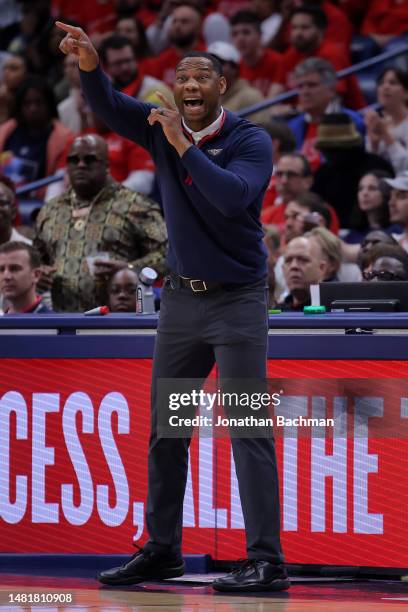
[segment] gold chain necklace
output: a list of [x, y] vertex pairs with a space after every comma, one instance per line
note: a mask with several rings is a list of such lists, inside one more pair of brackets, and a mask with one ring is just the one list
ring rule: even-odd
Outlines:
[[[72, 208], [72, 217], [77, 219], [74, 224], [74, 229], [79, 232], [83, 231], [86, 226], [91, 212], [94, 205], [97, 201], [105, 188], [105, 185], [96, 195], [90, 202], [89, 206], [80, 208]], [[76, 195], [74, 191], [74, 200], [76, 200]]]

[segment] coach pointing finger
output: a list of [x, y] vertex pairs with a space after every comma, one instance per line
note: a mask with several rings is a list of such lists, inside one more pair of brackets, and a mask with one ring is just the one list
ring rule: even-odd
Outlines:
[[84, 31], [79, 27], [72, 26], [59, 21], [57, 21], [55, 25], [62, 30], [66, 32], [66, 35], [59, 45], [60, 50], [67, 55], [72, 54], [79, 58], [79, 69], [86, 71], [92, 71], [99, 65], [99, 57], [97, 52], [90, 39]]

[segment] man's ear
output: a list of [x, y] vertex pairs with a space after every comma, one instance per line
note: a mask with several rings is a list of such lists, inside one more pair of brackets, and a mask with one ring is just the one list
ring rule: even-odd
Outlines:
[[219, 78], [219, 82], [220, 88], [219, 86], [220, 94], [221, 95], [222, 95], [226, 92], [227, 86], [227, 82], [225, 77], [224, 76], [220, 76]]
[[34, 279], [36, 284], [38, 283], [40, 278], [41, 278], [42, 272], [41, 266], [37, 268], [33, 268]]

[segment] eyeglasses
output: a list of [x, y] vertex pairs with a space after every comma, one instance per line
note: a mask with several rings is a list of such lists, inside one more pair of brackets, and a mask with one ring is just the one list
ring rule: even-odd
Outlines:
[[302, 177], [303, 175], [302, 173], [298, 173], [293, 171], [285, 171], [277, 170], [274, 175], [280, 178], [284, 176], [285, 176], [289, 179], [297, 177]]
[[408, 280], [406, 276], [404, 275], [385, 270], [378, 271], [371, 271], [361, 273], [365, 281], [370, 281], [376, 278], [382, 281], [388, 281], [399, 280], [404, 281]]
[[81, 161], [87, 166], [89, 166], [98, 162], [103, 161], [95, 155], [93, 154], [87, 154], [82, 156], [76, 155], [71, 155], [67, 156], [67, 160], [68, 164], [78, 166]]
[[0, 198], [0, 207], [11, 207], [13, 203], [8, 199], [2, 198]]

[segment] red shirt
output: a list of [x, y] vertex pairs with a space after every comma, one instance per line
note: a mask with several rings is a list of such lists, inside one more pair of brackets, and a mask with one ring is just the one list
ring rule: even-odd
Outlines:
[[250, 66], [242, 60], [240, 67], [240, 76], [250, 82], [252, 86], [258, 88], [264, 96], [267, 96], [270, 87], [272, 83], [279, 83], [283, 81], [282, 62], [282, 55], [279, 53], [270, 49], [265, 49], [264, 53], [254, 66]]
[[[281, 233], [284, 230], [285, 218], [284, 214], [286, 205], [282, 201], [276, 190], [276, 177], [272, 176], [264, 197], [261, 213], [261, 222], [266, 225], [271, 224], [276, 225]], [[332, 206], [326, 203], [326, 206], [329, 208], [332, 220], [329, 228], [331, 232], [337, 235], [340, 228], [339, 220], [336, 211]]]
[[[162, 81], [171, 88], [173, 87], [175, 80], [175, 69], [182, 56], [182, 54], [174, 47], [170, 47], [161, 53], [155, 58], [144, 60], [143, 69], [145, 73]], [[205, 45], [199, 42], [194, 50], [205, 51]]]
[[[292, 46], [283, 54], [283, 70], [284, 78], [282, 82], [286, 87], [291, 89], [295, 87], [293, 72], [296, 66], [301, 62], [310, 57], [318, 57], [326, 60], [330, 62], [336, 71], [340, 70], [350, 65], [350, 61], [347, 54], [341, 46], [324, 40], [316, 50], [306, 53], [302, 53]], [[343, 79], [339, 80], [337, 84], [337, 91], [342, 97], [344, 105], [353, 109], [358, 109], [364, 107], [366, 103], [354, 75]]]
[[56, 17], [75, 20], [89, 33], [96, 32], [107, 32], [113, 30], [116, 22], [115, 0], [52, 0], [52, 14]]
[[369, 4], [368, 9], [362, 27], [362, 33], [367, 34], [398, 35], [408, 31], [408, 4], [407, 0], [372, 0]]

